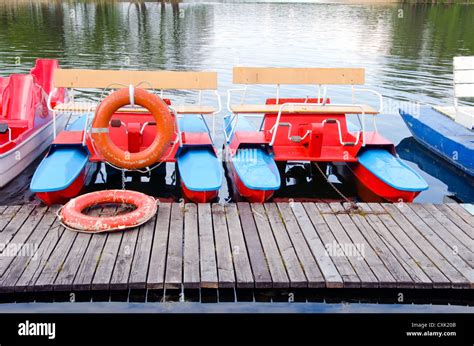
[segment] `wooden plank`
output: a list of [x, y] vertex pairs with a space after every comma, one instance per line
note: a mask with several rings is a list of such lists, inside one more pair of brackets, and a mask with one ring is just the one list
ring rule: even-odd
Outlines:
[[[357, 226], [361, 234], [367, 241], [366, 245], [373, 249], [371, 257], [377, 256], [381, 261], [390, 274], [395, 280], [395, 286], [402, 288], [412, 288], [415, 286], [413, 281], [398, 260], [387, 246], [387, 240], [377, 232], [379, 226], [381, 226], [380, 220], [377, 219], [375, 215], [370, 214], [370, 210], [367, 209], [363, 211], [368, 215], [355, 214], [350, 216], [355, 225]], [[378, 275], [376, 271], [374, 269], [374, 274]], [[373, 269], [375, 267], [369, 263]]]
[[[473, 85], [474, 83], [474, 69], [470, 69], [472, 70], [459, 70], [454, 72], [454, 83], [457, 84], [469, 84]], [[473, 96], [474, 95], [474, 91], [471, 91], [471, 96]]]
[[[8, 232], [12, 236], [9, 240], [7, 236], [1, 243], [0, 241], [0, 277], [4, 275], [4, 273], [16, 256], [10, 255], [4, 251], [8, 251], [8, 247], [13, 247], [21, 250], [21, 248], [35, 228], [39, 224], [48, 208], [46, 207], [35, 207], [29, 215], [19, 229], [15, 233], [14, 231]], [[6, 230], [2, 235], [7, 234]]]
[[[417, 287], [429, 287], [424, 273], [428, 276], [432, 283], [432, 287], [437, 288], [447, 288], [451, 287], [451, 283], [448, 279], [432, 261], [403, 230], [403, 226], [398, 224], [395, 220], [395, 216], [389, 213], [385, 215], [386, 210], [379, 204], [371, 203], [369, 205], [372, 210], [381, 213], [378, 216], [385, 226], [388, 232], [383, 232], [384, 228], [379, 228], [384, 236], [395, 249], [400, 259], [403, 259], [404, 263], [410, 266], [413, 271], [416, 275], [416, 277], [420, 278], [422, 283]], [[434, 251], [430, 245], [428, 252]], [[412, 278], [416, 281], [415, 277], [412, 274]]]
[[79, 233], [76, 237], [68, 254], [54, 282], [54, 291], [71, 291], [72, 289], [74, 280], [78, 271], [80, 265], [89, 245], [92, 235], [84, 233]]
[[171, 208], [171, 203], [160, 203], [158, 209], [157, 218], [155, 226], [154, 235], [151, 251], [151, 255], [147, 280], [147, 288], [152, 289], [161, 289], [164, 287], [164, 283], [166, 264], [168, 242]]
[[[472, 254], [469, 250], [463, 255], [468, 257], [464, 261], [459, 248], [452, 244], [448, 244], [432, 229], [426, 224], [427, 220], [423, 220], [413, 211], [413, 207], [409, 205], [409, 209], [398, 205], [397, 207], [399, 210], [403, 208], [403, 214], [411, 223], [423, 236], [452, 266], [446, 267], [449, 269], [453, 268], [458, 270], [452, 273], [457, 275], [453, 277], [458, 277], [459, 272], [464, 276], [459, 279], [464, 288], [467, 285], [474, 288], [474, 272], [468, 263], [472, 263], [473, 258]], [[449, 278], [448, 274], [445, 275]]]
[[212, 204], [212, 211], [214, 230], [215, 245], [216, 251], [219, 288], [231, 288], [235, 287], [235, 276], [232, 259], [232, 252], [230, 244], [226, 220], [225, 213], [223, 206], [219, 204]]
[[471, 84], [456, 84], [454, 85], [454, 89], [455, 97], [458, 98], [470, 97], [474, 97], [474, 83], [469, 83]]
[[21, 206], [16, 205], [18, 206], [10, 206], [6, 207], [2, 214], [0, 218], [0, 232], [4, 232], [3, 231], [6, 226], [12, 219], [21, 208]]
[[290, 279], [285, 269], [284, 262], [277, 246], [264, 208], [262, 204], [251, 204], [251, 207], [254, 218], [266, 258], [272, 279], [273, 288], [285, 288], [290, 287]]
[[[416, 243], [430, 259], [442, 272], [451, 282], [453, 287], [468, 288], [470, 285], [468, 281], [460, 272], [456, 270], [457, 266], [453, 266], [445, 256], [449, 257], [452, 261], [464, 267], [467, 265], [460, 258], [453, 254], [452, 250], [440, 239], [436, 239], [431, 230], [425, 231], [427, 227], [419, 217], [403, 204], [399, 206], [384, 203], [383, 207], [390, 212], [395, 220], [414, 243]], [[424, 236], [431, 238], [430, 243]], [[441, 249], [442, 254], [437, 250]], [[401, 210], [400, 208], [406, 208]]]
[[308, 286], [308, 281], [304, 271], [300, 263], [300, 261], [294, 248], [277, 207], [274, 203], [265, 203], [264, 206], [271, 228], [285, 266], [290, 282], [290, 286], [300, 288]]
[[201, 287], [204, 288], [218, 288], [217, 260], [216, 257], [212, 219], [211, 206], [207, 203], [199, 203], [198, 206], [199, 247]]
[[184, 245], [183, 262], [184, 266], [183, 271], [183, 284], [184, 288], [198, 289], [200, 286], [200, 270], [199, 247], [199, 233], [198, 226], [197, 205], [190, 203], [185, 204], [184, 225]]
[[236, 84], [339, 84], [356, 85], [365, 83], [365, 69], [361, 68], [274, 68], [252, 67], [233, 67], [233, 83]]
[[[472, 215], [466, 210], [463, 207], [456, 203], [448, 203], [444, 205], [448, 207], [452, 210], [458, 215], [467, 223], [470, 225], [474, 225], [474, 216]], [[474, 235], [470, 234], [471, 238], [472, 237]]]
[[[19, 210], [15, 213], [8, 223], [4, 226], [3, 230], [0, 234], [0, 244], [3, 244], [5, 246], [9, 243], [11, 239], [23, 225], [29, 216], [36, 207], [33, 205], [27, 204], [22, 206], [21, 206]], [[6, 213], [10, 211], [10, 209], [5, 212]]]
[[361, 287], [361, 281], [359, 277], [349, 261], [346, 257], [334, 252], [328, 252], [327, 250], [329, 246], [333, 246], [338, 242], [331, 231], [329, 226], [314, 203], [303, 203], [303, 206], [324, 246], [324, 252], [321, 253], [330, 258], [336, 267], [344, 283], [344, 288], [356, 288]]
[[73, 245], [75, 240], [78, 233], [72, 231], [66, 230], [63, 234], [59, 240], [50, 256], [47, 260], [40, 275], [36, 281], [34, 285], [34, 291], [52, 291], [54, 288], [54, 283], [56, 278], [61, 271], [65, 260], [70, 250]]
[[[105, 244], [102, 249], [92, 281], [91, 286], [91, 290], [108, 291], [110, 288], [110, 283], [113, 271], [123, 238], [124, 232], [114, 232], [101, 235], [106, 236]], [[116, 208], [114, 209], [104, 207], [101, 214], [109, 214], [112, 210], [116, 211]]]
[[252, 270], [242, 229], [237, 208], [235, 204], [229, 204], [225, 206], [225, 211], [228, 227], [230, 244], [231, 246], [235, 271], [237, 284], [238, 288], [254, 288], [254, 280]]
[[48, 210], [40, 222], [35, 228], [32, 234], [28, 238], [28, 239], [19, 250], [19, 253], [14, 257], [12, 262], [6, 268], [6, 270], [0, 280], [0, 292], [14, 292], [16, 284], [31, 260], [37, 260], [36, 253], [44, 238], [56, 219], [56, 212], [59, 208], [55, 206]]
[[474, 56], [455, 56], [457, 57], [453, 57], [453, 66], [454, 70], [473, 70], [474, 68]]
[[[91, 234], [90, 237], [89, 243], [82, 259], [77, 265], [78, 265], [77, 271], [72, 279], [73, 279], [72, 283], [68, 280], [64, 280], [65, 285], [65, 289], [68, 287], [73, 290], [80, 290], [78, 291], [90, 290], [93, 277], [98, 263], [100, 259], [100, 254], [107, 238], [107, 234]], [[100, 206], [96, 206], [89, 211], [87, 215], [98, 216], [102, 213], [104, 208]], [[116, 207], [112, 207], [115, 212]], [[106, 209], [110, 209], [109, 207], [105, 207]], [[57, 278], [55, 282], [59, 282]]]
[[[76, 238], [68, 254], [54, 283], [54, 291], [71, 291], [73, 287], [73, 283], [77, 275], [88, 247], [93, 236], [92, 234], [83, 233], [79, 233]], [[100, 207], [96, 207], [88, 212], [88, 215], [94, 216], [98, 216], [103, 209]]]
[[474, 216], [474, 204], [470, 203], [464, 203], [460, 204], [462, 208], [466, 210], [471, 216]]
[[352, 246], [354, 251], [346, 256], [361, 280], [361, 286], [367, 288], [379, 287], [379, 281], [372, 271], [370, 267], [366, 262], [363, 255], [359, 253], [358, 246], [363, 244], [355, 244], [350, 238], [344, 230], [343, 225], [339, 222], [338, 217], [334, 214], [329, 205], [321, 203], [317, 203], [316, 206], [321, 211], [323, 216], [337, 241], [333, 246], [332, 250], [341, 248], [344, 249], [345, 247]]
[[[75, 112], [73, 113], [87, 112], [97, 107], [97, 103], [87, 102], [71, 102], [65, 103], [61, 103], [55, 106], [55, 110], [59, 112]], [[173, 105], [174, 110], [179, 114], [211, 114], [217, 111], [214, 107], [210, 106], [190, 105]], [[116, 113], [148, 114], [151, 113], [146, 108], [138, 107], [130, 108], [132, 107], [122, 107], [117, 110]]]
[[156, 217], [153, 218], [140, 227], [132, 263], [129, 280], [129, 289], [146, 289], [148, 272], [155, 228]]
[[168, 245], [168, 249], [166, 266], [165, 283], [163, 287], [171, 289], [180, 289], [182, 284], [183, 268], [183, 232], [184, 212], [179, 203], [173, 203], [171, 209], [170, 227]]
[[[56, 218], [53, 224], [42, 241], [35, 254], [36, 259], [30, 261], [18, 280], [15, 286], [15, 291], [19, 292], [30, 291], [35, 291], [35, 282], [37, 281], [41, 274], [45, 265], [47, 264], [48, 260], [65, 233], [65, 228], [61, 226], [58, 218]], [[71, 235], [76, 235], [69, 231], [67, 233], [68, 240]]]
[[[453, 235], [448, 229], [455, 230], [457, 227], [447, 222], [448, 220], [442, 217], [440, 218], [444, 221], [438, 221], [435, 216], [422, 206], [419, 204], [410, 204], [409, 206], [425, 223], [433, 231], [454, 251], [462, 258], [468, 263], [470, 262], [474, 263], [474, 259], [472, 250], [470, 250], [474, 248], [474, 242], [471, 240], [469, 240], [465, 243], [460, 240]], [[466, 235], [465, 238], [469, 238]]]
[[[290, 106], [283, 108], [282, 114], [363, 114], [378, 114], [378, 111], [367, 105], [356, 106], [350, 105], [339, 106], [341, 105], [323, 105], [310, 104], [306, 105]], [[231, 105], [230, 107], [233, 113], [246, 114], [278, 114], [281, 108], [281, 105], [271, 105], [249, 104], [242, 104], [238, 105]]]
[[[382, 261], [372, 247], [372, 246], [363, 235], [370, 229], [370, 226], [359, 222], [360, 228], [359, 230], [358, 226], [351, 217], [347, 214], [342, 213], [337, 215], [337, 217], [353, 244], [360, 246], [363, 252], [362, 257], [369, 267], [377, 279], [381, 288], [393, 288], [398, 286], [395, 279]], [[330, 208], [336, 213], [345, 211], [343, 207], [340, 203], [330, 203]]]
[[[361, 247], [363, 251], [362, 257], [373, 272], [379, 283], [379, 287], [383, 288], [384, 287], [390, 288], [397, 287], [397, 282], [385, 265], [385, 264], [379, 257], [372, 247], [372, 246], [363, 235], [370, 229], [370, 226], [365, 223], [358, 223], [362, 227], [359, 229], [353, 219], [347, 214], [338, 214], [337, 217], [342, 226], [353, 243]], [[335, 212], [341, 212], [345, 210], [340, 203], [330, 203], [330, 208]]]
[[[405, 214], [410, 221], [419, 231], [444, 257], [452, 266], [468, 280], [471, 287], [474, 287], [474, 272], [472, 269], [472, 263], [474, 262], [474, 258], [472, 250], [468, 249], [447, 231], [438, 223], [432, 221], [434, 220], [426, 210], [418, 207], [419, 215], [414, 211], [417, 207], [415, 204], [409, 205], [410, 209], [407, 208], [403, 209]], [[451, 243], [452, 240], [456, 243]]]
[[[459, 226], [448, 217], [439, 209], [433, 204], [427, 204], [422, 205], [424, 209], [426, 209], [430, 214], [434, 216], [437, 221], [441, 224], [459, 241], [464, 245], [465, 245], [467, 249], [473, 249], [474, 247], [473, 239], [466, 234]], [[471, 227], [472, 228], [469, 224], [467, 228]]]
[[239, 215], [246, 244], [250, 262], [255, 282], [255, 288], [267, 288], [272, 287], [272, 280], [271, 276], [260, 239], [258, 233], [254, 218], [249, 204], [244, 202], [239, 202], [237, 205]]
[[[397, 280], [397, 286], [403, 288], [429, 288], [433, 287], [432, 282], [427, 275], [399, 243], [385, 225], [381, 219], [383, 216], [391, 218], [390, 216], [379, 204], [373, 204], [377, 214], [370, 214], [375, 211], [371, 208], [372, 204], [358, 203], [358, 204], [366, 214], [364, 217], [357, 215], [352, 216], [355, 221], [363, 225], [366, 223], [372, 227], [365, 226], [364, 230], [364, 234], [386, 265], [392, 274]], [[399, 226], [393, 222], [391, 229]]]
[[[343, 288], [343, 280], [334, 264], [329, 256], [327, 256], [326, 249], [313, 226], [301, 203], [296, 203], [294, 202], [289, 205], [292, 211], [301, 231], [318, 266], [323, 276], [325, 286], [329, 288]], [[309, 285], [311, 288], [313, 285], [310, 280]], [[289, 218], [289, 215], [284, 217]]]
[[474, 226], [471, 224], [469, 224], [452, 209], [448, 207], [449, 206], [442, 204], [444, 205], [435, 205], [435, 207], [439, 210], [452, 222], [457, 225], [460, 230], [469, 237], [467, 238], [469, 239], [474, 239]]
[[9, 207], [5, 205], [6, 206], [0, 206], [0, 214], [4, 214], [2, 213]]
[[110, 281], [110, 290], [126, 290], [129, 288], [128, 284], [133, 260], [137, 243], [138, 236], [142, 228], [134, 228], [136, 229], [131, 229], [124, 232], [122, 240], [115, 262], [115, 264]]
[[131, 85], [138, 86], [141, 88], [151, 88], [163, 90], [172, 89], [207, 90], [217, 90], [217, 72], [167, 71], [148, 71], [126, 70], [95, 70], [73, 69], [59, 69], [55, 71], [54, 82], [54, 87], [77, 88], [122, 88]]
[[278, 210], [274, 210], [280, 213], [281, 218], [289, 236], [305, 274], [308, 282], [308, 287], [312, 288], [325, 287], [325, 281], [322, 273], [318, 266], [317, 262], [313, 256], [309, 247], [290, 207], [291, 203], [278, 203]]
[[73, 282], [73, 287], [72, 285], [74, 291], [87, 291], [92, 289], [92, 283], [99, 263], [101, 259], [101, 255], [104, 249], [105, 244], [107, 240], [107, 234], [100, 233], [98, 234], [93, 234], [86, 252], [79, 268]]

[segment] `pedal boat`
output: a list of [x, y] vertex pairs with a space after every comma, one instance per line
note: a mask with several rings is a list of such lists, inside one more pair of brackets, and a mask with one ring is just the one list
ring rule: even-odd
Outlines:
[[[160, 160], [151, 166], [144, 169], [131, 170], [115, 167], [107, 162], [92, 139], [91, 126], [100, 103], [74, 102], [59, 104], [55, 107], [56, 112], [80, 114], [66, 129], [58, 134], [51, 146], [48, 153], [35, 172], [30, 187], [39, 199], [48, 205], [63, 203], [79, 194], [88, 180], [101, 163], [105, 163], [107, 170], [107, 182], [115, 176], [122, 177], [122, 173], [140, 181], [143, 176], [150, 178], [149, 184], [162, 173], [168, 162], [174, 163], [178, 177], [176, 181], [186, 199], [195, 202], [208, 202], [215, 199], [222, 184], [222, 168], [212, 140], [211, 132], [205, 120], [204, 115], [212, 116], [214, 125], [214, 115], [220, 111], [210, 106], [200, 105], [173, 105], [169, 99], [163, 99], [171, 111], [174, 127], [171, 144]], [[217, 74], [213, 72], [130, 71], [61, 70], [57, 71], [56, 87], [89, 88], [98, 88], [107, 89], [111, 86], [127, 86], [130, 91], [130, 105], [122, 107], [115, 112], [106, 130], [113, 143], [124, 152], [138, 153], [148, 148], [155, 138], [157, 125], [149, 111], [144, 108], [133, 105], [134, 91], [140, 88], [151, 88], [161, 91], [160, 96], [166, 90], [190, 89], [199, 91], [199, 101], [204, 90], [213, 90], [218, 99], [220, 109], [220, 100], [217, 90]]]
[[[354, 85], [364, 84], [364, 69], [346, 68], [262, 68], [236, 67], [233, 71], [233, 79], [235, 84], [245, 84], [245, 88], [229, 90], [227, 104], [229, 113], [224, 120], [224, 130], [226, 138], [230, 174], [239, 195], [252, 202], [265, 202], [286, 183], [285, 173], [288, 163], [302, 162], [311, 163], [311, 167], [320, 169], [325, 175], [328, 168], [345, 183], [354, 184], [359, 198], [365, 201], [411, 202], [422, 191], [429, 187], [422, 177], [397, 156], [395, 146], [378, 133], [375, 123], [375, 117], [379, 112], [370, 106], [362, 104], [333, 104], [327, 96], [326, 84], [351, 85], [354, 100], [356, 92], [370, 92], [378, 96], [381, 110], [383, 100], [379, 93], [366, 89], [356, 89]], [[256, 105], [244, 104], [248, 84], [276, 84], [277, 90], [276, 97], [267, 99], [265, 104]], [[313, 84], [318, 86], [318, 98], [279, 98], [281, 84]], [[361, 128], [355, 132], [349, 131], [347, 117], [351, 114], [356, 115]], [[366, 131], [365, 116], [373, 116], [373, 131]], [[238, 92], [242, 92], [242, 103], [232, 105], [232, 95]], [[260, 128], [255, 127], [249, 118], [256, 115], [261, 119]]]
[[51, 94], [54, 73], [59, 68], [57, 60], [38, 59], [33, 69], [27, 74], [13, 74], [7, 77], [0, 77], [0, 188], [6, 185], [17, 176], [41, 154], [45, 151], [52, 142], [55, 131], [64, 128], [66, 117], [62, 116], [58, 117], [53, 116], [52, 108], [56, 103], [64, 101], [65, 94], [62, 88]]

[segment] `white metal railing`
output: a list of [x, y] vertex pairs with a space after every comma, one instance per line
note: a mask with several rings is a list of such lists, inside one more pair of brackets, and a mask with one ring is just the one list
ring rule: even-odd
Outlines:
[[[212, 134], [207, 125], [207, 122], [202, 113], [201, 118], [204, 122], [210, 136], [211, 136], [212, 141], [215, 136], [215, 116], [222, 111], [222, 104], [221, 97], [217, 90], [214, 90], [214, 93], [217, 99], [218, 106], [217, 110], [211, 113], [212, 117]], [[87, 109], [86, 117], [84, 125], [84, 135], [81, 143], [85, 146], [86, 145], [86, 141], [89, 123], [91, 115], [95, 115], [95, 112], [100, 102], [101, 101], [94, 101], [95, 104], [91, 106]], [[56, 116], [57, 110], [54, 109], [51, 104], [51, 100], [57, 92], [58, 88], [54, 88], [50, 93], [47, 100], [47, 105], [48, 109], [52, 112], [53, 118], [53, 135], [55, 139], [57, 135], [56, 122]], [[170, 110], [175, 116], [178, 132], [180, 146], [182, 146], [181, 132], [179, 129], [178, 118], [178, 114], [175, 108], [171, 106], [168, 106]], [[133, 85], [129, 85], [130, 103], [134, 108], [135, 104], [134, 92], [135, 88]], [[202, 103], [202, 93], [203, 92], [199, 91], [198, 100], [199, 98], [199, 105], [203, 104]], [[140, 128], [140, 133], [143, 133], [144, 127], [150, 124], [147, 122]], [[163, 90], [160, 90], [160, 97], [163, 98], [164, 96]], [[70, 113], [74, 113], [73, 108]], [[103, 96], [103, 92], [102, 91], [101, 100]]]
[[[270, 128], [270, 133], [272, 133], [272, 138], [269, 144], [271, 146], [273, 146], [276, 139], [277, 132], [280, 125], [280, 120], [284, 109], [293, 106], [321, 106], [317, 104], [299, 103], [288, 102], [290, 103], [285, 103], [280, 106], [275, 123], [271, 129]], [[363, 121], [362, 122], [362, 126], [363, 140], [362, 145], [365, 146], [365, 125], [364, 118], [365, 112], [364, 105], [356, 104], [327, 104], [323, 107], [347, 106], [357, 107], [361, 109], [361, 113]], [[339, 123], [338, 125], [339, 135], [341, 144], [344, 145], [344, 143], [342, 140], [342, 131]]]
[[[352, 94], [352, 104], [327, 104], [327, 85], [317, 85], [317, 103], [308, 103], [307, 100], [303, 103], [298, 103], [290, 102], [281, 104], [278, 112], [276, 121], [274, 125], [270, 130], [272, 134], [272, 138], [269, 145], [273, 146], [275, 141], [277, 132], [280, 125], [282, 111], [286, 108], [292, 106], [298, 106], [302, 105], [307, 106], [322, 106], [326, 107], [341, 106], [350, 106], [360, 108], [361, 112], [357, 116], [362, 129], [356, 133], [356, 144], [358, 144], [362, 133], [362, 146], [365, 146], [366, 142], [365, 135], [365, 110], [363, 105], [355, 103], [355, 92], [366, 92], [371, 93], [377, 96], [379, 100], [378, 114], [383, 111], [383, 96], [378, 92], [374, 90], [366, 88], [356, 88], [351, 84]], [[224, 119], [231, 117], [229, 122], [224, 127], [224, 134], [226, 138], [226, 141], [230, 141], [238, 120], [238, 113], [234, 113], [231, 106], [232, 94], [239, 91], [243, 93], [241, 103], [242, 105], [245, 98], [247, 90], [247, 85], [243, 88], [236, 88], [227, 90], [227, 109], [229, 114], [224, 116]], [[342, 145], [347, 145], [347, 143], [342, 140], [342, 131], [340, 123], [338, 122], [339, 139]], [[375, 114], [373, 115], [373, 127], [375, 132], [378, 132]], [[280, 99], [280, 85], [277, 83], [277, 96], [276, 94], [277, 104]]]

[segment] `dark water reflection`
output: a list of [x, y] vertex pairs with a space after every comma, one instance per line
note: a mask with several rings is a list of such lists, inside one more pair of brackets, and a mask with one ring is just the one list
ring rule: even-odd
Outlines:
[[[452, 102], [452, 57], [458, 55], [474, 55], [474, 6], [450, 5], [352, 5], [320, 2], [310, 3], [188, 2], [164, 5], [156, 2], [76, 1], [0, 1], [0, 70], [2, 75], [27, 71], [38, 57], [59, 59], [63, 67], [103, 69], [138, 69], [213, 70], [219, 73], [220, 94], [224, 97], [226, 90], [232, 87], [231, 78], [232, 67], [236, 65], [263, 66], [354, 66], [366, 68], [366, 86], [382, 93], [385, 98], [384, 114], [379, 117], [379, 130], [389, 139], [397, 144], [411, 135], [396, 111], [402, 102], [439, 104]], [[432, 188], [418, 197], [420, 201], [442, 202], [444, 197], [457, 192], [443, 176], [434, 174], [412, 157], [405, 156], [428, 180]], [[331, 87], [328, 92], [334, 102], [349, 102], [351, 97], [345, 88]], [[314, 88], [302, 87], [284, 87], [281, 96], [314, 95]], [[260, 101], [274, 92], [273, 88], [255, 87], [249, 97], [251, 101]], [[189, 92], [174, 92], [169, 95], [175, 102], [187, 101], [196, 94]], [[359, 101], [374, 103], [375, 99], [361, 95]], [[473, 202], [474, 197], [471, 193], [462, 195], [462, 199]], [[216, 104], [210, 93], [204, 96], [204, 101]], [[26, 185], [31, 172], [19, 178]], [[222, 137], [218, 132], [217, 143], [222, 144]], [[81, 97], [92, 97], [90, 93], [81, 93]], [[434, 166], [439, 159], [431, 156]], [[27, 198], [24, 194], [18, 200]]]

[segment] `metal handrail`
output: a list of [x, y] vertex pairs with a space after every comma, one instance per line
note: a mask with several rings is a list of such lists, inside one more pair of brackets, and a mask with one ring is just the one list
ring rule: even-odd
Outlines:
[[[340, 121], [336, 119], [332, 119], [332, 121], [336, 122], [336, 123], [338, 127], [338, 131], [339, 141], [341, 145], [345, 146], [351, 143], [352, 142], [344, 142], [342, 138], [342, 131], [340, 123]], [[359, 143], [360, 135], [361, 131], [357, 131], [356, 135], [353, 137], [356, 137], [356, 142], [355, 140], [354, 145], [356, 145]], [[324, 121], [323, 119], [322, 125], [323, 125], [330, 119], [325, 119]]]
[[[322, 106], [318, 104], [302, 103], [296, 103], [288, 102], [290, 103], [285, 103], [280, 106], [275, 124], [270, 130], [272, 134], [272, 138], [269, 144], [271, 146], [273, 146], [276, 138], [276, 136], [280, 122], [281, 116], [283, 109], [292, 106]], [[358, 104], [327, 104], [323, 107], [342, 106], [348, 106], [357, 107], [361, 109], [362, 120], [365, 114], [364, 105]], [[363, 120], [362, 123], [363, 141], [362, 146], [365, 146], [365, 123]]]

